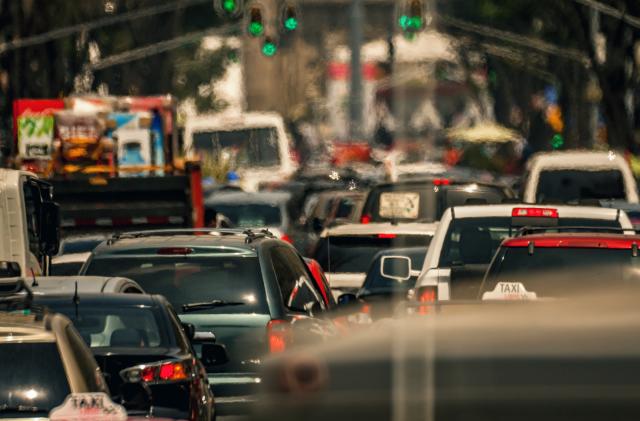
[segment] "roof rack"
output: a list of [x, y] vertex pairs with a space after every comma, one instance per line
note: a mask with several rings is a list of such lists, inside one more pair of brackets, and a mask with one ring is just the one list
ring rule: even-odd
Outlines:
[[546, 233], [550, 231], [558, 232], [579, 233], [624, 233], [628, 232], [637, 233], [635, 229], [631, 228], [611, 227], [576, 226], [556, 226], [540, 227], [526, 226], [519, 229], [513, 237], [520, 237], [540, 233]]
[[111, 245], [121, 239], [131, 239], [155, 236], [195, 235], [212, 234], [226, 235], [245, 236], [245, 242], [249, 243], [254, 240], [260, 238], [276, 238], [274, 234], [267, 229], [263, 229], [256, 231], [244, 228], [240, 229], [201, 228], [196, 228], [192, 229], [174, 229], [154, 230], [138, 231], [121, 233], [117, 233], [107, 240], [107, 245]]

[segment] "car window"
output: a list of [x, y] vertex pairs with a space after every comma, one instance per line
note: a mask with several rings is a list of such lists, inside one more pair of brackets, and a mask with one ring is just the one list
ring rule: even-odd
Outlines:
[[619, 170], [605, 170], [595, 171], [573, 170], [545, 170], [540, 172], [538, 184], [536, 192], [536, 203], [549, 203], [556, 202], [569, 203], [589, 199], [626, 199], [623, 176]]
[[198, 312], [211, 313], [249, 313], [268, 314], [268, 309], [259, 260], [256, 256], [218, 255], [205, 257], [161, 256], [136, 257], [118, 256], [116, 261], [112, 258], [92, 258], [86, 271], [86, 275], [115, 276], [125, 277], [136, 281], [147, 293], [164, 295], [176, 310], [181, 314], [183, 304], [198, 303], [215, 300], [244, 303], [240, 305], [203, 309]]
[[[0, 361], [4, 361], [0, 381], [0, 406], [6, 405], [10, 407], [15, 407], [21, 405], [38, 408], [43, 411], [34, 415], [46, 417], [51, 409], [62, 404], [66, 397], [70, 392], [70, 388], [57, 345], [53, 342], [44, 343], [0, 343]], [[3, 412], [2, 417], [12, 414]]]
[[528, 292], [534, 292], [539, 297], [553, 297], [576, 296], [596, 292], [611, 292], [617, 288], [640, 287], [640, 258], [634, 257], [630, 249], [576, 248], [550, 248], [536, 247], [532, 253], [525, 247], [507, 247], [500, 252], [500, 257], [488, 271], [487, 278], [481, 289], [481, 293], [494, 290], [498, 282], [521, 283]]
[[93, 348], [152, 348], [169, 346], [173, 344], [169, 337], [163, 322], [159, 315], [155, 313], [151, 307], [141, 306], [121, 306], [113, 304], [100, 306], [79, 304], [77, 314], [75, 305], [56, 302], [49, 302], [45, 300], [41, 302], [48, 307], [69, 317], [86, 344]]
[[444, 190], [444, 199], [443, 210], [450, 207], [457, 206], [461, 206], [469, 204], [498, 204], [503, 202], [503, 200], [506, 196], [503, 191], [497, 188], [489, 188], [484, 186], [480, 187], [473, 184], [463, 186], [453, 186]]
[[94, 391], [101, 390], [106, 390], [101, 372], [95, 360], [90, 352], [88, 352], [87, 345], [70, 324], [65, 330], [73, 356], [79, 367], [82, 375], [89, 389]]
[[244, 228], [268, 226], [279, 226], [282, 222], [282, 210], [280, 206], [276, 204], [244, 204], [240, 205], [224, 204], [213, 205], [207, 206], [212, 214], [221, 214], [228, 218], [235, 227], [240, 227]]
[[298, 255], [292, 250], [286, 247], [274, 247], [271, 252], [273, 267], [282, 295], [283, 301], [288, 308], [298, 311], [306, 310], [310, 309], [311, 305], [315, 302], [323, 308], [325, 307], [324, 303], [316, 289], [313, 282]]
[[[515, 234], [520, 227], [512, 227], [512, 218], [502, 217], [491, 217], [487, 218], [463, 218], [452, 221], [448, 229], [440, 257], [439, 267], [447, 267], [474, 264], [489, 264], [493, 256], [503, 240]], [[559, 218], [558, 227], [605, 227], [620, 228], [620, 221], [612, 220], [577, 218]], [[553, 228], [548, 228], [547, 232], [553, 232]]]
[[314, 257], [321, 265], [325, 272], [332, 273], [362, 273], [367, 272], [374, 257], [377, 253], [391, 248], [428, 246], [431, 240], [431, 236], [425, 235], [405, 235], [383, 236], [373, 235], [355, 236], [333, 236], [322, 238], [319, 242]]
[[218, 131], [198, 131], [193, 134], [193, 147], [197, 152], [209, 155], [214, 158], [224, 154], [229, 154], [239, 167], [243, 168], [250, 167], [266, 167], [278, 165], [280, 161], [277, 129], [272, 127], [245, 129], [241, 128]]
[[68, 263], [52, 263], [50, 270], [50, 275], [55, 276], [69, 276], [78, 275], [84, 263], [85, 262], [70, 262]]
[[398, 185], [381, 186], [372, 190], [368, 197], [363, 214], [370, 217], [371, 222], [387, 222], [392, 220], [409, 221], [421, 220], [430, 221], [438, 220], [437, 191], [426, 180], [424, 184]]

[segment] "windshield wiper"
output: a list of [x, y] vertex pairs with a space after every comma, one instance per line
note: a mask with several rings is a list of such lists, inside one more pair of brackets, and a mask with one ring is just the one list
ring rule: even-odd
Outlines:
[[46, 414], [50, 411], [38, 407], [23, 405], [12, 406], [7, 404], [2, 404], [0, 407], [0, 413], [9, 413], [13, 412], [22, 413], [44, 413]]
[[205, 309], [210, 309], [219, 307], [232, 306], [245, 305], [245, 302], [236, 301], [213, 300], [207, 302], [191, 303], [182, 305], [183, 312], [190, 312]]

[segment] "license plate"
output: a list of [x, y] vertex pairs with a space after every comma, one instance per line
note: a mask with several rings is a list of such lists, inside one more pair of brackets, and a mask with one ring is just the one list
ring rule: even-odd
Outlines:
[[395, 192], [393, 193], [382, 193], [380, 197], [379, 216], [385, 218], [417, 219], [419, 215], [419, 211], [420, 197], [419, 193], [407, 192]]
[[483, 294], [482, 300], [533, 300], [537, 299], [537, 294], [534, 292], [529, 292], [521, 282], [498, 282], [493, 291], [488, 291]]

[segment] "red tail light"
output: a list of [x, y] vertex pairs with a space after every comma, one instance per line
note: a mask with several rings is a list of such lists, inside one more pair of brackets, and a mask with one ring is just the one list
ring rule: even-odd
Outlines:
[[281, 236], [281, 240], [287, 242], [291, 244], [293, 244], [293, 241], [291, 237], [286, 234], [284, 234]]
[[162, 383], [183, 381], [190, 377], [190, 365], [182, 361], [165, 361], [152, 364], [146, 364], [121, 371], [122, 377], [131, 382], [141, 381], [147, 383]]
[[450, 180], [448, 179], [435, 179], [434, 178], [433, 183], [435, 186], [445, 186], [450, 185]]
[[559, 218], [557, 209], [549, 208], [514, 208], [512, 211], [512, 217], [528, 217], [551, 218]]
[[378, 234], [378, 238], [381, 239], [393, 239], [397, 237], [397, 235], [395, 234]]
[[271, 320], [267, 325], [267, 333], [270, 353], [277, 353], [285, 351], [291, 340], [291, 326], [289, 322], [285, 320]]
[[187, 371], [182, 363], [171, 362], [162, 364], [159, 369], [159, 376], [160, 380], [165, 381], [174, 381], [185, 380], [187, 377]]
[[370, 215], [363, 215], [361, 218], [361, 224], [368, 224], [370, 223], [372, 218], [371, 217]]
[[433, 304], [437, 301], [437, 286], [428, 286], [420, 288], [417, 295], [419, 304], [418, 309], [418, 313], [422, 315], [431, 313], [433, 308]]
[[178, 247], [169, 247], [165, 248], [161, 248], [157, 250], [157, 254], [160, 255], [185, 255], [193, 253], [194, 250], [192, 248]]

